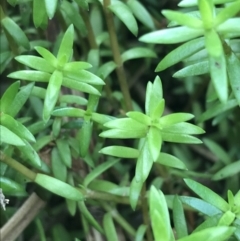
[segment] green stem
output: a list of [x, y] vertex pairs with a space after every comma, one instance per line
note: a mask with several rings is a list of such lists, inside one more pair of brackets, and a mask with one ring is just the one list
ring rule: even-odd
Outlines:
[[37, 173], [34, 172], [27, 168], [23, 165], [10, 157], [6, 155], [1, 151], [0, 152], [0, 160], [16, 170], [20, 173], [22, 174], [30, 180], [33, 181], [35, 180]]
[[105, 210], [111, 213], [111, 215], [120, 226], [128, 233], [132, 236], [134, 237], [136, 236], [136, 232], [134, 228], [120, 215], [116, 209], [113, 210], [112, 207], [107, 204], [103, 202], [101, 202], [102, 205]]
[[124, 69], [122, 60], [121, 55], [119, 50], [119, 46], [115, 29], [114, 22], [113, 14], [109, 11], [108, 7], [112, 1], [108, 0], [104, 0], [103, 2], [103, 6], [107, 25], [110, 38], [111, 48], [112, 46], [113, 57], [115, 62], [117, 66], [116, 71], [119, 83], [123, 96], [126, 106], [126, 111], [130, 111], [133, 109], [132, 104], [132, 102], [127, 82], [126, 75]]

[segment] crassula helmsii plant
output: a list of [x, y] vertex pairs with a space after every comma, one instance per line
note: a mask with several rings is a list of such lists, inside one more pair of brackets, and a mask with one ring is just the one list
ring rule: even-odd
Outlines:
[[[135, 0], [121, 1], [90, 1], [76, 0], [72, 1], [10, 0], [0, 5], [1, 19], [1, 74], [9, 78], [2, 83], [0, 126], [1, 148], [0, 204], [6, 210], [1, 218], [1, 237], [5, 240], [14, 240], [18, 238], [26, 240], [54, 240], [86, 240], [90, 238], [110, 241], [130, 240], [165, 241], [240, 240], [240, 203], [239, 180], [240, 165], [239, 140], [240, 127], [237, 121], [239, 116], [240, 63], [239, 59], [240, 47], [240, 0], [184, 0], [178, 3], [184, 10], [162, 10], [163, 16], [170, 20], [169, 27], [157, 31], [155, 27], [161, 25], [162, 17], [154, 10], [156, 2], [147, 3]], [[185, 66], [172, 76], [183, 79], [180, 89], [173, 80], [160, 73], [156, 77], [153, 70], [162, 71], [182, 61]], [[183, 43], [163, 57], [157, 47], [161, 44]], [[144, 104], [129, 90], [131, 85], [139, 86]], [[190, 100], [186, 108], [181, 105], [182, 96], [187, 94]], [[54, 38], [55, 43], [45, 39], [44, 33]], [[171, 82], [172, 92], [164, 88], [167, 82]], [[26, 200], [21, 209], [14, 197], [18, 200]], [[212, 118], [215, 130], [205, 121]], [[203, 142], [194, 135], [204, 134]], [[49, 213], [54, 217], [52, 223], [47, 220]], [[30, 225], [25, 231], [23, 219]], [[176, 106], [168, 107], [171, 98]], [[146, 34], [137, 39], [138, 32]], [[156, 46], [140, 44], [142, 41]], [[161, 59], [156, 68], [156, 58]], [[102, 213], [100, 218], [94, 210]], [[13, 79], [14, 83], [8, 84], [9, 79]], [[143, 63], [141, 70], [138, 63]], [[134, 35], [129, 37], [128, 31]], [[219, 184], [220, 179], [225, 185]]]

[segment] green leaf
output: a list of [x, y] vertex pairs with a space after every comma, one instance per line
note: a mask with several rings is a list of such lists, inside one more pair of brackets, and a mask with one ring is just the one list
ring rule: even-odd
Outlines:
[[133, 48], [124, 52], [121, 56], [122, 57], [122, 61], [125, 62], [132, 59], [143, 58], [155, 58], [157, 57], [156, 53], [152, 50], [148, 48], [140, 47], [136, 47], [134, 48]]
[[[165, 44], [171, 44], [184, 42], [200, 36], [203, 35], [203, 30], [199, 29], [192, 29], [184, 26], [182, 27], [178, 27], [167, 29], [166, 29], [155, 31], [151, 33], [146, 34], [139, 38], [139, 42], [140, 41], [148, 43]], [[175, 37], [178, 36], [177, 38]]]
[[8, 33], [14, 40], [18, 45], [23, 47], [27, 50], [31, 49], [30, 48], [30, 45], [27, 37], [20, 27], [10, 18], [8, 17], [6, 17], [1, 20], [1, 22], [3, 27], [5, 31], [9, 32]]
[[137, 23], [131, 11], [127, 5], [122, 2], [118, 1], [112, 1], [110, 6], [109, 4], [108, 8], [126, 25], [126, 26], [136, 37], [138, 33], [138, 28]]
[[65, 107], [63, 108], [55, 109], [52, 113], [53, 116], [60, 116], [77, 117], [84, 117], [86, 111], [78, 108], [70, 107]]
[[221, 114], [237, 106], [238, 106], [238, 104], [236, 100], [234, 98], [233, 100], [229, 100], [225, 103], [217, 103], [211, 107], [205, 112], [204, 112], [201, 117], [200, 115], [199, 122], [202, 122], [220, 114]]
[[64, 76], [62, 85], [71, 89], [79, 90], [80, 91], [91, 94], [99, 96], [101, 95], [99, 91], [95, 88], [92, 86], [88, 84], [80, 82], [80, 80], [78, 80], [67, 78], [66, 79]]
[[84, 98], [80, 96], [74, 95], [61, 95], [59, 99], [59, 102], [62, 103], [74, 104], [81, 105], [87, 105], [88, 102], [87, 99]]
[[182, 238], [186, 236], [188, 236], [187, 224], [186, 221], [183, 208], [182, 203], [179, 198], [180, 197], [176, 196], [174, 197], [173, 206], [173, 219], [174, 225], [178, 239]]
[[52, 73], [55, 69], [49, 62], [42, 58], [34, 56], [26, 55], [20, 55], [22, 56], [17, 56], [15, 59], [19, 62], [25, 65], [26, 65], [31, 68], [41, 71], [45, 72]]
[[197, 134], [202, 134], [206, 132], [201, 128], [193, 124], [184, 122], [180, 122], [182, 123], [177, 123], [163, 128], [163, 131], [167, 133], [178, 134], [186, 134], [190, 135]]
[[71, 23], [78, 29], [82, 36], [86, 36], [87, 34], [87, 29], [81, 15], [79, 13], [78, 8], [75, 8], [70, 2], [64, 1], [61, 4], [61, 9], [66, 15], [70, 20]]
[[166, 153], [161, 152], [156, 162], [162, 165], [168, 166], [171, 167], [185, 170], [187, 169], [185, 165], [181, 160], [174, 156]]
[[0, 177], [0, 186], [3, 191], [4, 189], [4, 193], [8, 195], [19, 196], [25, 196], [27, 194], [23, 185], [16, 182], [8, 178], [4, 177]]
[[112, 213], [107, 213], [104, 215], [103, 222], [103, 229], [104, 227], [106, 237], [108, 241], [117, 241], [119, 240], [118, 237], [114, 224], [111, 214]]
[[185, 78], [191, 76], [195, 76], [209, 73], [210, 72], [209, 67], [209, 61], [203, 61], [187, 66], [180, 70], [174, 73], [173, 77], [178, 78]]
[[165, 132], [164, 130], [162, 131], [161, 132], [163, 141], [179, 143], [194, 144], [200, 144], [203, 142], [197, 138], [186, 134], [181, 134], [177, 133]]
[[20, 81], [17, 81], [15, 82], [9, 86], [5, 92], [4, 92], [2, 96], [1, 101], [0, 107], [2, 112], [3, 112], [7, 111], [9, 107], [13, 101], [13, 100], [17, 94], [18, 90], [20, 86]]
[[51, 155], [51, 163], [53, 175], [56, 178], [62, 181], [62, 182], [66, 182], [67, 178], [67, 168], [66, 166], [61, 159], [61, 157], [58, 149], [54, 147], [52, 150]]
[[67, 140], [65, 139], [57, 139], [56, 144], [57, 144], [57, 148], [62, 161], [68, 168], [71, 168], [72, 166], [72, 162], [71, 151]]
[[127, 4], [136, 18], [141, 22], [147, 27], [153, 30], [155, 27], [154, 22], [151, 16], [142, 3], [136, 0], [128, 0], [127, 3]]
[[99, 152], [99, 153], [107, 155], [109, 155], [122, 158], [138, 158], [139, 154], [139, 151], [136, 149], [128, 147], [118, 146], [110, 146], [108, 147], [102, 148]]
[[211, 29], [211, 30], [206, 31], [205, 36], [205, 42], [206, 48], [210, 57], [212, 57], [216, 58], [222, 55], [223, 55], [223, 47], [220, 38], [215, 30]]
[[170, 219], [167, 205], [166, 200], [163, 193], [159, 190], [158, 190], [153, 186], [151, 186], [149, 199], [150, 211], [151, 222], [155, 240], [160, 241], [173, 241], [174, 239], [170, 223]]
[[16, 95], [11, 104], [5, 112], [5, 113], [11, 115], [9, 116], [15, 117], [22, 108], [24, 104], [25, 104], [29, 97], [33, 88], [34, 84], [35, 83], [31, 83], [27, 85], [26, 85], [20, 89], [20, 90]]
[[33, 21], [34, 25], [36, 28], [40, 27], [44, 29], [47, 27], [48, 20], [47, 15], [45, 4], [45, 1], [41, 0], [34, 0], [33, 3]]
[[87, 154], [89, 149], [90, 141], [91, 143], [92, 131], [92, 120], [91, 122], [90, 118], [84, 118], [84, 121], [81, 129], [78, 135], [79, 136], [78, 139], [80, 143], [79, 146], [79, 151], [80, 157], [85, 158]]
[[235, 213], [233, 213], [233, 212], [229, 210], [224, 213], [219, 221], [217, 226], [230, 226], [233, 222], [236, 217]]
[[[162, 90], [162, 85], [161, 80], [158, 75], [156, 77], [153, 83], [149, 82], [148, 82], [147, 86], [146, 95], [145, 107], [145, 111], [148, 116], [152, 116], [151, 115], [155, 110], [158, 106], [160, 101], [161, 101], [163, 97]], [[159, 115], [158, 118], [160, 117]]]
[[160, 62], [156, 68], [155, 72], [160, 71], [161, 71], [175, 64], [192, 55], [205, 47], [205, 41], [203, 37], [201, 37], [187, 42], [181, 45], [166, 55]]
[[229, 155], [220, 145], [213, 141], [209, 139], [205, 138], [203, 140], [204, 144], [208, 147], [213, 154], [226, 165], [230, 164], [231, 163], [231, 159]]
[[239, 106], [240, 104], [240, 83], [239, 79], [240, 73], [240, 61], [234, 53], [233, 51], [229, 56], [226, 56], [227, 66], [227, 71], [229, 79], [230, 84], [233, 91], [235, 97], [238, 103]]
[[69, 61], [72, 55], [72, 51], [74, 38], [74, 28], [72, 24], [71, 24], [66, 31], [62, 39], [58, 52], [57, 57], [58, 61], [65, 57], [63, 56], [66, 56], [66, 62], [64, 64], [68, 61]]
[[166, 100], [162, 99], [158, 102], [157, 106], [155, 103], [155, 108], [154, 110], [153, 108], [149, 114], [152, 120], [152, 124], [155, 124], [155, 120], [157, 125], [157, 122], [158, 124], [159, 119], [162, 115], [164, 111], [165, 105], [165, 101]]
[[129, 193], [130, 204], [133, 210], [135, 210], [139, 201], [139, 198], [143, 184], [143, 183], [138, 181], [134, 178], [133, 177], [130, 187], [130, 195]]
[[48, 85], [46, 95], [44, 102], [43, 116], [43, 120], [46, 121], [48, 121], [56, 103], [58, 99], [62, 83], [62, 79], [63, 77], [61, 72], [57, 70], [55, 70], [51, 76]]
[[142, 129], [130, 130], [116, 129], [112, 129], [110, 130], [104, 131], [98, 136], [105, 138], [113, 138], [128, 139], [141, 138], [146, 136], [147, 132], [147, 131]]
[[118, 162], [119, 162], [119, 159], [114, 159], [107, 161], [103, 163], [98, 166], [88, 174], [85, 178], [83, 182], [83, 185], [86, 187], [95, 179], [104, 172], [108, 169], [114, 165]]
[[112, 129], [128, 130], [130, 131], [133, 130], [138, 130], [147, 131], [147, 126], [141, 123], [130, 118], [119, 118], [121, 119], [116, 119], [109, 121], [103, 125], [106, 127]]
[[96, 113], [92, 113], [92, 115], [91, 119], [96, 122], [103, 125], [107, 122], [113, 120], [114, 118], [114, 117], [102, 114]]
[[93, 227], [101, 233], [104, 234], [104, 231], [102, 227], [100, 226], [98, 221], [96, 221], [92, 214], [89, 212], [84, 202], [85, 201], [81, 201], [77, 203], [79, 204], [78, 205], [80, 212], [87, 220]]
[[47, 14], [49, 18], [50, 19], [52, 19], [53, 18], [57, 8], [58, 0], [50, 0], [52, 1], [45, 0], [45, 6], [47, 13]]
[[[198, 2], [198, 0], [183, 0], [177, 5], [180, 7], [188, 7], [197, 6]], [[235, 0], [213, 0], [211, 1], [215, 4], [223, 4], [234, 1]]]
[[146, 232], [147, 228], [147, 226], [142, 224], [142, 225], [139, 226], [136, 232], [135, 239], [134, 241], [143, 241], [144, 240], [144, 236]]
[[140, 152], [137, 162], [136, 168], [135, 171], [135, 180], [138, 182], [144, 183], [147, 178], [148, 177], [152, 167], [154, 159], [153, 161], [153, 159], [149, 149], [149, 145], [147, 139], [145, 139], [141, 149]]
[[38, 46], [36, 47], [35, 48], [35, 49], [48, 63], [56, 68], [57, 66], [57, 60], [56, 58], [51, 52], [44, 48], [39, 46]]
[[25, 144], [25, 142], [17, 135], [4, 126], [0, 125], [0, 140], [2, 144], [2, 142], [4, 143], [11, 144], [9, 145], [24, 146]]
[[213, 9], [213, 5], [212, 1], [204, 0], [198, 0], [198, 7], [200, 12], [204, 27], [207, 30], [211, 29], [213, 26]]
[[240, 18], [230, 18], [223, 23], [218, 26], [217, 26], [216, 30], [224, 39], [229, 38], [235, 38], [240, 36], [239, 25], [240, 27]]
[[213, 175], [212, 179], [216, 181], [221, 180], [226, 178], [231, 177], [239, 173], [240, 171], [240, 160], [235, 162], [234, 162], [227, 165], [223, 168], [217, 172]]
[[0, 116], [0, 123], [14, 133], [18, 136], [23, 139], [26, 139], [28, 141], [35, 142], [35, 139], [31, 132], [23, 125], [19, 122], [14, 119], [14, 118], [9, 115], [2, 113]]
[[210, 70], [211, 79], [213, 82], [213, 84], [219, 99], [221, 102], [226, 103], [228, 98], [228, 83], [226, 67], [226, 63], [225, 59], [224, 54], [220, 55], [222, 56], [216, 57], [209, 56]]
[[100, 66], [97, 71], [97, 75], [101, 77], [102, 79], [106, 79], [106, 77], [110, 75], [115, 69], [118, 66], [114, 63], [116, 62], [111, 61], [109, 62], [108, 62]]
[[58, 223], [59, 224], [55, 224], [52, 229], [53, 236], [53, 240], [56, 240], [54, 241], [59, 240], [70, 241], [72, 240], [69, 233], [64, 226]]
[[26, 70], [22, 70], [20, 71], [16, 71], [8, 75], [9, 78], [18, 79], [19, 79], [37, 82], [48, 82], [51, 76], [49, 73], [41, 72], [42, 71]]
[[202, 241], [202, 240], [206, 241], [210, 241], [214, 240], [223, 241], [227, 240], [234, 232], [237, 229], [233, 227], [211, 227], [213, 228], [208, 228], [194, 233], [189, 236], [177, 240], [180, 241], [191, 241], [193, 240], [198, 241]]
[[95, 75], [90, 72], [84, 70], [74, 71], [75, 70], [66, 72], [64, 67], [63, 73], [65, 78], [67, 78], [79, 81], [80, 82], [96, 85], [105, 85], [105, 83], [102, 79]]
[[34, 182], [38, 184], [44, 188], [55, 194], [71, 200], [80, 201], [84, 199], [84, 198], [80, 191], [70, 185], [59, 180], [50, 176], [44, 174], [38, 173], [35, 178]]
[[157, 161], [158, 158], [161, 150], [162, 142], [161, 132], [157, 128], [153, 127], [150, 127], [147, 136], [148, 148], [154, 162]]
[[187, 113], [175, 113], [171, 114], [164, 116], [160, 118], [160, 125], [161, 125], [165, 128], [169, 126], [171, 126], [180, 122], [182, 122], [187, 121], [195, 117], [194, 116], [194, 115]]
[[183, 196], [179, 197], [183, 203], [190, 207], [194, 208], [194, 209], [203, 214], [208, 216], [212, 216], [220, 214], [222, 214], [222, 212], [216, 207], [209, 203], [197, 198], [186, 196]]
[[89, 10], [88, 1], [86, 0], [75, 0], [75, 1], [81, 8], [85, 10]]
[[127, 116], [132, 119], [138, 122], [148, 126], [151, 124], [151, 118], [148, 116], [140, 112], [134, 111], [129, 111], [131, 112], [127, 112], [126, 115]]
[[190, 179], [184, 179], [185, 182], [188, 186], [191, 189], [197, 194], [204, 200], [216, 207], [225, 212], [226, 211], [229, 209], [229, 205], [228, 204], [225, 200], [210, 189], [206, 187], [201, 184]]
[[87, 62], [77, 61], [78, 62], [74, 62], [66, 63], [64, 66], [63, 71], [66, 72], [71, 72], [69, 73], [73, 72], [77, 73], [82, 70], [87, 69], [92, 67], [92, 65], [91, 64]]
[[224, 8], [223, 9], [223, 10], [219, 12], [217, 16], [215, 17], [214, 21], [214, 25], [217, 26], [229, 19], [235, 15], [240, 11], [240, 2], [238, 1], [235, 2], [228, 5]]
[[162, 13], [166, 18], [172, 21], [174, 21], [178, 23], [179, 25], [183, 25], [192, 28], [197, 29], [201, 29], [203, 28], [203, 24], [202, 21], [197, 18], [191, 16], [177, 11], [167, 10], [163, 10]]

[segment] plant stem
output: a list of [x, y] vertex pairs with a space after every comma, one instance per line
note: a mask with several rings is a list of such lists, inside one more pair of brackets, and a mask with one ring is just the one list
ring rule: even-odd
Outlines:
[[132, 102], [125, 73], [123, 64], [121, 56], [119, 49], [119, 46], [115, 29], [114, 22], [113, 14], [109, 11], [108, 7], [112, 1], [108, 0], [104, 0], [103, 2], [103, 6], [107, 25], [110, 38], [110, 41], [114, 60], [117, 66], [116, 71], [120, 87], [123, 95], [123, 99], [125, 100], [126, 107], [126, 111], [130, 111], [133, 109], [132, 104]]
[[136, 236], [136, 232], [134, 228], [122, 217], [116, 209], [111, 209], [113, 208], [109, 205], [103, 202], [101, 202], [102, 205], [105, 210], [111, 213], [111, 215], [122, 228], [128, 233], [132, 236], [134, 237]]
[[0, 160], [10, 166], [16, 170], [20, 173], [22, 174], [30, 180], [33, 181], [35, 180], [37, 173], [34, 172], [27, 168], [23, 165], [10, 157], [6, 155], [1, 151], [0, 152]]
[[142, 207], [141, 205], [143, 217], [143, 223], [146, 225], [147, 229], [146, 231], [147, 241], [153, 241], [153, 238], [150, 226], [149, 214], [148, 209], [148, 205], [147, 198], [145, 198], [146, 194], [146, 182], [144, 182], [142, 189], [141, 195]]

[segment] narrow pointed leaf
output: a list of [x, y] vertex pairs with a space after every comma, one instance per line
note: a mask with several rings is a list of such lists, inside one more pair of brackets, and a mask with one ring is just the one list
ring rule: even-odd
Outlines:
[[140, 1], [134, 0], [128, 0], [127, 3], [127, 4], [136, 18], [141, 22], [147, 27], [153, 30], [155, 27], [154, 22], [151, 16], [148, 11], [147, 11], [145, 7]]
[[80, 141], [79, 147], [79, 151], [80, 157], [85, 158], [87, 154], [89, 149], [90, 144], [92, 135], [92, 120], [91, 122], [90, 118], [84, 118], [84, 121], [82, 127], [79, 132], [78, 137], [79, 143]]
[[73, 72], [77, 73], [82, 70], [84, 69], [88, 69], [92, 67], [93, 66], [89, 63], [87, 62], [83, 62], [79, 61], [78, 62], [74, 62], [66, 63], [64, 66], [63, 71], [69, 72]]
[[61, 161], [69, 168], [73, 167], [72, 166], [72, 162], [71, 153], [69, 146], [69, 145], [66, 139], [58, 139], [56, 142], [58, 151], [61, 158]]
[[17, 56], [15, 59], [19, 62], [25, 65], [26, 65], [31, 68], [41, 71], [51, 73], [56, 69], [48, 63], [49, 62], [44, 59], [39, 57], [27, 55], [20, 55], [22, 56]]
[[[171, 44], [184, 42], [200, 36], [203, 34], [203, 30], [199, 29], [192, 29], [184, 26], [182, 27], [178, 27], [160, 30], [150, 33], [146, 34], [139, 38], [139, 42], [140, 41], [148, 43], [165, 44]], [[175, 37], [178, 36], [177, 38]]]
[[103, 125], [108, 128], [114, 129], [129, 130], [129, 131], [134, 130], [140, 130], [147, 131], [147, 126], [137, 121], [130, 118], [120, 118], [122, 119], [117, 119], [107, 122], [107, 123]]
[[38, 46], [34, 48], [36, 49], [35, 50], [50, 64], [55, 67], [57, 66], [57, 60], [56, 58], [51, 52], [44, 48], [39, 46]]
[[0, 141], [7, 144], [19, 146], [24, 146], [25, 144], [25, 142], [17, 135], [4, 126], [0, 125]]
[[174, 113], [172, 114], [171, 114], [164, 116], [160, 118], [160, 123], [163, 127], [167, 127], [177, 123], [187, 121], [193, 118], [194, 116], [194, 115], [187, 113]]
[[48, 82], [51, 76], [49, 73], [41, 72], [42, 71], [26, 70], [20, 70], [22, 71], [17, 71], [12, 73], [8, 75], [9, 78], [25, 80], [37, 82]]
[[57, 179], [50, 176], [44, 174], [38, 173], [35, 178], [34, 182], [46, 189], [55, 194], [71, 200], [79, 201], [84, 199], [84, 198], [80, 191], [75, 188], [72, 186]]
[[187, 77], [200, 75], [209, 73], [210, 72], [209, 67], [209, 61], [203, 61], [198, 63], [197, 63], [187, 66], [180, 70], [175, 73], [174, 73], [173, 77], [178, 78], [185, 78]]
[[61, 97], [60, 95], [59, 101], [62, 103], [75, 104], [83, 106], [81, 105], [87, 105], [88, 102], [87, 99], [84, 98], [80, 96], [74, 95], [62, 95]]
[[162, 131], [161, 134], [162, 132], [162, 137], [163, 141], [179, 143], [194, 144], [201, 144], [202, 142], [201, 140], [195, 137], [185, 134], [181, 134], [166, 132]]
[[0, 107], [2, 112], [8, 111], [7, 110], [13, 101], [13, 100], [15, 97], [17, 93], [20, 86], [20, 81], [17, 81], [15, 82], [9, 86], [5, 92], [3, 94], [1, 98], [1, 102]]
[[65, 54], [66, 57], [66, 61], [69, 61], [71, 56], [72, 56], [72, 52], [74, 37], [74, 30], [73, 25], [70, 25], [67, 30], [63, 36], [59, 49], [57, 56], [58, 61], [59, 60], [63, 58]]
[[231, 55], [226, 57], [227, 65], [227, 71], [229, 79], [230, 84], [233, 91], [235, 97], [238, 103], [239, 106], [240, 104], [240, 78], [239, 80], [240, 72], [240, 61], [239, 59], [233, 52], [230, 54]]
[[34, 0], [33, 3], [33, 21], [34, 25], [37, 29], [39, 27], [43, 28], [47, 27], [48, 18], [45, 6], [45, 2], [42, 0]]
[[51, 155], [51, 163], [53, 175], [56, 178], [62, 181], [62, 182], [66, 182], [67, 178], [67, 168], [66, 166], [61, 159], [58, 149], [54, 147], [52, 150]]
[[151, 118], [148, 116], [140, 112], [132, 111], [128, 112], [125, 114], [132, 119], [136, 121], [145, 125], [150, 125], [151, 123]]
[[112, 213], [108, 213], [104, 215], [103, 222], [103, 228], [104, 228], [107, 240], [108, 241], [117, 241], [119, 240], [118, 237], [114, 224], [111, 214]]
[[30, 45], [27, 37], [23, 31], [11, 18], [7, 17], [6, 17], [2, 19], [1, 22], [5, 31], [7, 31], [18, 45], [23, 47], [28, 50], [29, 48], [30, 50]]
[[152, 50], [148, 48], [138, 47], [134, 48], [133, 48], [124, 52], [121, 56], [122, 56], [122, 61], [125, 62], [132, 59], [143, 58], [155, 58], [157, 57], [156, 53]]
[[126, 26], [136, 37], [138, 33], [138, 28], [137, 23], [131, 11], [127, 5], [122, 2], [118, 1], [112, 1], [110, 6], [109, 4], [108, 8], [126, 25]]
[[109, 138], [113, 138], [128, 139], [141, 138], [146, 136], [147, 132], [146, 130], [142, 130], [138, 129], [134, 130], [128, 130], [116, 129], [112, 129], [110, 130], [104, 131], [99, 135], [100, 137]]
[[181, 160], [174, 156], [166, 153], [161, 152], [156, 162], [162, 165], [163, 165], [175, 168], [186, 170], [187, 168], [183, 162]]
[[134, 178], [133, 177], [130, 187], [130, 195], [129, 193], [130, 204], [133, 210], [135, 210], [139, 201], [139, 198], [143, 184], [143, 183], [138, 181]]
[[128, 147], [118, 146], [111, 146], [103, 148], [98, 152], [107, 155], [109, 155], [122, 158], [138, 158], [139, 154], [139, 151], [136, 149]]
[[212, 179], [216, 181], [224, 179], [230, 177], [232, 177], [240, 172], [240, 160], [229, 164], [217, 172], [213, 175]]
[[88, 174], [85, 178], [83, 182], [83, 185], [86, 187], [94, 180], [100, 175], [108, 169], [114, 165], [118, 162], [119, 162], [119, 159], [114, 159], [107, 161], [103, 163], [98, 166]]
[[188, 235], [187, 225], [185, 217], [183, 208], [182, 203], [179, 198], [180, 197], [176, 196], [174, 197], [173, 206], [173, 217], [174, 227], [175, 227], [178, 239], [182, 238]]
[[80, 91], [91, 94], [99, 96], [101, 95], [99, 91], [97, 89], [90, 85], [89, 84], [80, 82], [80, 80], [77, 80], [63, 77], [63, 81], [62, 85], [71, 89], [79, 90]]
[[45, 6], [49, 19], [52, 19], [53, 18], [57, 8], [58, 0], [50, 0], [52, 1], [45, 0]]
[[190, 123], [182, 122], [181, 123], [177, 123], [164, 128], [163, 131], [167, 133], [178, 134], [187, 134], [191, 135], [198, 134], [202, 134], [206, 132], [201, 128], [197, 126]]
[[192, 40], [188, 41], [188, 42], [181, 45], [166, 55], [157, 66], [155, 71], [161, 71], [175, 64], [192, 55], [205, 47], [204, 37], [203, 39], [203, 37]]
[[154, 127], [150, 127], [150, 128], [147, 135], [148, 148], [154, 162], [158, 159], [161, 149], [162, 144], [162, 140], [161, 133], [158, 129]]
[[9, 115], [2, 113], [0, 116], [0, 123], [18, 136], [23, 139], [26, 139], [28, 141], [35, 142], [35, 139], [31, 132], [23, 125], [19, 122], [14, 119], [14, 118]]
[[69, 107], [65, 107], [63, 108], [55, 109], [52, 113], [53, 116], [60, 116], [77, 117], [84, 117], [85, 113], [85, 110], [79, 109], [80, 108]]
[[116, 62], [111, 61], [109, 62], [108, 62], [104, 64], [100, 67], [99, 67], [97, 71], [97, 75], [101, 77], [103, 79], [104, 79], [108, 76], [114, 71], [117, 66], [115, 63]]
[[202, 21], [197, 18], [193, 17], [183, 13], [175, 11], [169, 10], [163, 10], [162, 13], [166, 18], [172, 21], [175, 21], [177, 24], [186, 26], [192, 28], [196, 29], [200, 28], [199, 29], [203, 28], [203, 26]]
[[53, 74], [51, 76], [47, 89], [46, 96], [44, 101], [43, 118], [44, 121], [48, 121], [56, 103], [58, 99], [60, 90], [61, 89], [62, 79], [63, 77], [61, 72], [57, 70], [55, 70]]
[[207, 187], [197, 182], [190, 179], [184, 179], [185, 182], [188, 186], [190, 188], [204, 200], [208, 202], [214, 206], [225, 212], [226, 211], [229, 209], [229, 205], [228, 204], [225, 200], [210, 189]]

